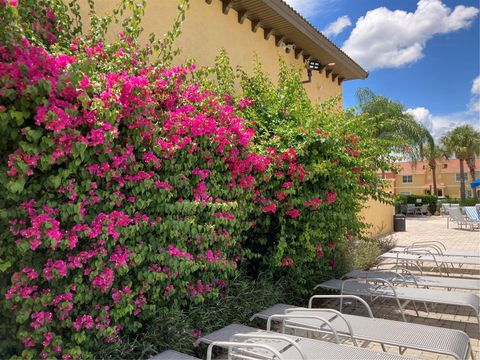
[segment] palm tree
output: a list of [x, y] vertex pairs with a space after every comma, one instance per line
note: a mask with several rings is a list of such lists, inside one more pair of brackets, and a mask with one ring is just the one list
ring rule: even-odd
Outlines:
[[361, 88], [357, 90], [357, 97], [360, 109], [363, 113], [371, 117], [376, 123], [377, 132], [376, 136], [390, 141], [393, 145], [391, 150], [402, 153], [407, 157], [415, 161], [422, 157], [421, 155], [424, 144], [433, 141], [431, 135], [427, 129], [413, 118], [410, 114], [406, 113], [404, 107], [399, 103], [382, 96], [377, 95], [367, 88]]
[[421, 157], [426, 160], [431, 171], [432, 175], [433, 191], [433, 195], [438, 196], [437, 188], [436, 173], [437, 164], [437, 160], [443, 157], [447, 157], [444, 149], [435, 144], [434, 138], [430, 135], [430, 137], [427, 142], [423, 147]]
[[[460, 192], [461, 200], [465, 200], [465, 176], [464, 161], [466, 161], [469, 168], [472, 179], [475, 179], [475, 157], [480, 154], [480, 132], [476, 130], [470, 125], [463, 125], [457, 127], [450, 131], [442, 137], [441, 141], [449, 154], [455, 154], [455, 156], [460, 162]], [[473, 192], [475, 197], [477, 195]]]

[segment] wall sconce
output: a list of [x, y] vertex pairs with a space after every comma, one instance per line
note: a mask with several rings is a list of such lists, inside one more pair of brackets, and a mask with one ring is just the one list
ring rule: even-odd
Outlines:
[[322, 64], [317, 60], [309, 60], [307, 66], [307, 72], [308, 80], [302, 81], [302, 83], [310, 83], [312, 78], [313, 71], [320, 71], [322, 68]]

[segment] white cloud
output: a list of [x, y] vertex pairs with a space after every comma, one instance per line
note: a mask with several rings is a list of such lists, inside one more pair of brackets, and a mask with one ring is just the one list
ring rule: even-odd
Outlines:
[[352, 25], [350, 18], [346, 15], [340, 17], [336, 20], [328, 25], [322, 32], [325, 36], [330, 37], [335, 36], [341, 33], [348, 27]]
[[307, 18], [312, 18], [322, 14], [324, 15], [330, 13], [336, 9], [335, 4], [340, 0], [283, 0], [287, 3], [297, 11], [303, 16]]
[[419, 107], [417, 108], [411, 108], [406, 110], [406, 112], [412, 115], [416, 120], [425, 125], [435, 138], [438, 139], [448, 131], [460, 125], [469, 124], [479, 130], [480, 130], [480, 123], [477, 114], [468, 111], [448, 114], [444, 115], [437, 115], [433, 114], [427, 109], [423, 107]]
[[480, 94], [480, 76], [477, 76], [473, 81], [472, 87], [471, 89], [471, 93], [475, 95], [476, 94]]
[[[476, 112], [480, 113], [480, 98], [472, 98], [469, 104], [469, 110], [472, 112]], [[480, 121], [480, 119], [477, 120]]]
[[469, 109], [471, 112], [475, 112], [480, 114], [480, 76], [477, 76], [473, 81], [471, 90], [472, 96], [472, 97], [469, 104]]
[[450, 33], [468, 27], [476, 17], [479, 11], [476, 7], [456, 6], [453, 10], [444, 5], [441, 0], [419, 0], [415, 12], [409, 12], [401, 10], [392, 11], [383, 6], [367, 12], [365, 16], [359, 18], [351, 34], [344, 44], [342, 49], [354, 59], [369, 70], [377, 68], [393, 68], [416, 62], [423, 57], [423, 51], [428, 40], [436, 35]]

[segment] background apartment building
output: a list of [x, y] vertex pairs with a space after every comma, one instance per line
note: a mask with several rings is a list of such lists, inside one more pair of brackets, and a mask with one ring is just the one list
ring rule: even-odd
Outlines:
[[[395, 194], [406, 195], [412, 195], [433, 194], [433, 185], [432, 172], [426, 161], [420, 161], [415, 164], [411, 162], [402, 162], [397, 164], [399, 170], [397, 174], [392, 173], [386, 174], [386, 178], [392, 180]], [[460, 198], [460, 182], [461, 180], [459, 160], [455, 159], [437, 161], [436, 175], [437, 189], [437, 195], [452, 198]], [[473, 197], [473, 190], [469, 184], [474, 180], [471, 177], [468, 166], [465, 163], [465, 171], [466, 197]], [[476, 158], [476, 174], [475, 179], [480, 178], [480, 158]], [[480, 189], [477, 188], [478, 197], [480, 197]]]

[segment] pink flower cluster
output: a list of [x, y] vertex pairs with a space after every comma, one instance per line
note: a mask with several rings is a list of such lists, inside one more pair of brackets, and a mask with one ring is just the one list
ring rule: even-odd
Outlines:
[[288, 257], [283, 257], [281, 261], [281, 265], [284, 267], [292, 267], [294, 264], [294, 260], [292, 258]]
[[233, 220], [235, 219], [235, 215], [229, 212], [216, 212], [214, 215], [215, 217], [220, 218], [231, 220]]
[[317, 210], [320, 206], [321, 208], [322, 203], [321, 199], [317, 198], [304, 202], [304, 206], [307, 207], [308, 207], [312, 210]]
[[92, 329], [94, 325], [94, 321], [91, 315], [83, 315], [82, 316], [78, 316], [73, 323], [73, 327], [76, 331], [80, 331], [83, 328], [88, 329]]
[[294, 219], [300, 216], [300, 211], [297, 209], [290, 209], [285, 212], [286, 215], [293, 219]]
[[115, 278], [115, 277], [114, 273], [112, 269], [107, 267], [99, 274], [93, 278], [92, 283], [93, 288], [98, 288], [102, 291], [100, 292], [106, 293], [108, 289], [112, 284]]
[[326, 193], [326, 203], [329, 204], [335, 203], [337, 199], [337, 194], [335, 193]]
[[52, 314], [51, 312], [43, 311], [38, 311], [40, 312], [35, 312], [31, 314], [31, 319], [33, 320], [31, 323], [31, 327], [35, 329], [37, 329], [52, 322]]
[[272, 203], [273, 204], [268, 205], [263, 207], [262, 210], [265, 213], [275, 213], [277, 210], [277, 205]]
[[45, 279], [50, 280], [54, 279], [56, 277], [66, 277], [67, 275], [67, 264], [65, 261], [61, 260], [57, 260], [53, 261], [52, 259], [48, 259], [46, 264], [45, 265], [43, 270], [43, 274]]
[[173, 257], [176, 257], [185, 258], [189, 260], [193, 260], [194, 259], [192, 255], [190, 253], [182, 251], [175, 247], [174, 245], [170, 244], [167, 246], [168, 252], [168, 254]]

